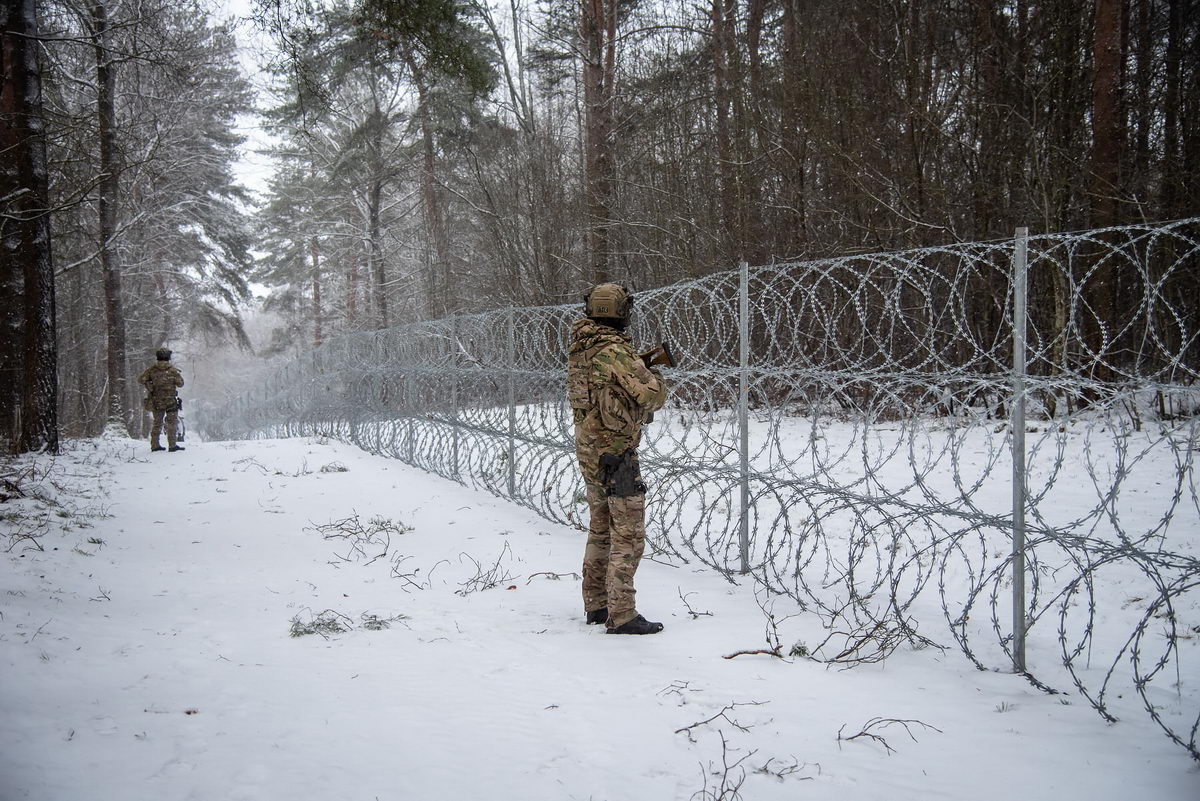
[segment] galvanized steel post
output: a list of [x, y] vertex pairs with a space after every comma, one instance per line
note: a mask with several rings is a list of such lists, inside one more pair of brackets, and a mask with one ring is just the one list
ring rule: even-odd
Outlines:
[[452, 470], [451, 474], [455, 479], [460, 479], [459, 457], [459, 385], [461, 381], [461, 372], [458, 367], [459, 346], [458, 333], [459, 318], [456, 316], [451, 318], [451, 357], [449, 361], [449, 366], [451, 373], [451, 412], [452, 442]]
[[416, 421], [419, 410], [416, 395], [416, 383], [412, 374], [416, 366], [411, 366], [404, 372], [404, 396], [405, 412], [403, 417], [404, 427], [404, 443], [405, 461], [411, 465], [415, 465], [415, 433]]
[[740, 503], [739, 536], [740, 571], [744, 574], [749, 572], [749, 447], [748, 436], [749, 332], [749, 270], [747, 262], [740, 262], [739, 298], [739, 394], [738, 405], [739, 427], [740, 469]]
[[1012, 554], [1013, 621], [1012, 654], [1014, 672], [1022, 673], [1026, 672], [1025, 651], [1026, 626], [1025, 607], [1025, 526], [1026, 470], [1025, 433], [1026, 316], [1028, 227], [1016, 228], [1013, 267], [1013, 368], [1012, 380], [1013, 396], [1011, 405], [1013, 517]]
[[510, 498], [514, 498], [516, 494], [516, 482], [515, 467], [516, 447], [515, 443], [516, 425], [515, 395], [516, 391], [516, 354], [515, 335], [516, 307], [509, 306], [507, 334], [508, 408], [509, 413], [508, 430], [508, 494]]

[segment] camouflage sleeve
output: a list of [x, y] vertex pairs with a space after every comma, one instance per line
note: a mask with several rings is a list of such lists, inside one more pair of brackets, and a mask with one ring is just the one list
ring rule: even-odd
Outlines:
[[627, 347], [614, 346], [604, 349], [595, 359], [604, 362], [621, 388], [645, 411], [652, 412], [661, 408], [666, 398], [665, 383], [660, 376], [653, 372]]
[[137, 382], [148, 390], [150, 389], [148, 381], [150, 371], [149, 367], [140, 374]]
[[174, 376], [176, 380], [176, 387], [183, 387], [185, 383], [181, 373], [177, 368], [174, 372]]
[[647, 369], [657, 379], [659, 386], [659, 390], [653, 402], [645, 407], [647, 411], [652, 412], [657, 411], [663, 407], [667, 399], [668, 391], [667, 383], [661, 374], [659, 370], [652, 368]]

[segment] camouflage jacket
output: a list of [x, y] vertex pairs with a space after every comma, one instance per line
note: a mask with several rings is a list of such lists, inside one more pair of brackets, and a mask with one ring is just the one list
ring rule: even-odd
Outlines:
[[658, 372], [647, 367], [633, 350], [630, 337], [625, 333], [585, 318], [573, 323], [571, 340], [568, 352], [568, 393], [576, 427], [577, 445], [586, 447], [589, 452], [620, 454], [629, 449], [637, 449], [646, 414], [659, 410], [665, 402], [667, 394], [666, 382]]
[[176, 388], [184, 386], [184, 380], [180, 371], [168, 362], [157, 362], [143, 371], [138, 380], [140, 384], [146, 388], [153, 410], [168, 410], [176, 407]]

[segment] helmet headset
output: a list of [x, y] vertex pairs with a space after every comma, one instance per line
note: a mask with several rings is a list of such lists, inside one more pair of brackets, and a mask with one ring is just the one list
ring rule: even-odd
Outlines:
[[622, 285], [614, 283], [603, 283], [595, 286], [584, 296], [585, 313], [588, 318], [615, 321], [623, 328], [628, 323], [632, 312], [633, 302], [633, 295], [627, 288]]

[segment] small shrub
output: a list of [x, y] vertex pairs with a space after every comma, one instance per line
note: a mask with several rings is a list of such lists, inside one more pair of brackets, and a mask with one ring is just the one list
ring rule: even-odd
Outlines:
[[361, 628], [372, 631], [377, 631], [390, 628], [391, 623], [398, 621], [407, 619], [406, 615], [400, 614], [389, 617], [380, 617], [376, 615], [367, 613], [363, 613], [360, 617], [361, 621]]
[[349, 631], [353, 629], [353, 623], [347, 616], [330, 609], [328, 609], [314, 616], [310, 610], [306, 610], [308, 614], [308, 619], [303, 621], [300, 614], [293, 617], [291, 621], [290, 633], [291, 637], [300, 637], [315, 634], [319, 634], [326, 639]]

